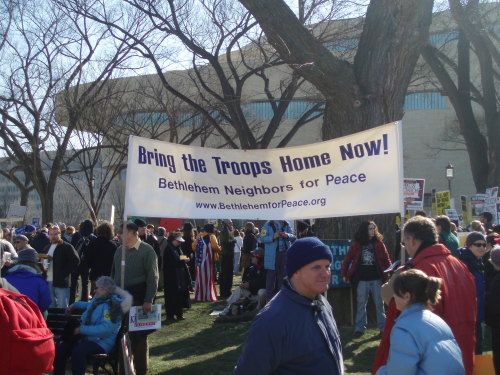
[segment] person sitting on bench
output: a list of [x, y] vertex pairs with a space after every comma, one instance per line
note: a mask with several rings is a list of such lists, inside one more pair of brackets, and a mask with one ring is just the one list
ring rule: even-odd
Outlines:
[[127, 292], [116, 286], [114, 280], [107, 276], [103, 276], [96, 280], [95, 294], [90, 302], [78, 301], [68, 307], [65, 312], [69, 313], [74, 309], [85, 309], [79, 323], [72, 328], [68, 335], [63, 334], [62, 341], [57, 344], [53, 375], [64, 375], [67, 358], [71, 357], [72, 375], [85, 375], [87, 355], [110, 353], [113, 348], [125, 313], [129, 310], [132, 303], [132, 296]]
[[245, 269], [242, 278], [242, 283], [235, 289], [227, 300], [228, 305], [226, 307], [221, 313], [222, 316], [229, 315], [231, 311], [231, 305], [243, 298], [247, 297], [252, 301], [257, 301], [257, 309], [259, 310], [266, 305], [266, 271], [263, 266], [264, 256], [264, 249], [258, 248], [251, 252], [252, 257], [251, 260], [251, 266]]

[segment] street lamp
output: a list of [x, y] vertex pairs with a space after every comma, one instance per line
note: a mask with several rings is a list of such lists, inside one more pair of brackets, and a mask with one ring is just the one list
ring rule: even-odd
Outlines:
[[454, 168], [452, 164], [450, 162], [446, 167], [446, 178], [448, 181], [448, 187], [450, 194], [450, 199], [451, 197], [451, 181], [454, 177]]

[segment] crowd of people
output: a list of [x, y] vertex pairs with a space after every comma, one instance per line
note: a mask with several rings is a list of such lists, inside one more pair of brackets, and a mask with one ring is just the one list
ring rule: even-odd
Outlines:
[[[239, 231], [230, 219], [223, 220], [217, 227], [209, 223], [199, 228], [187, 221], [176, 231], [169, 232], [137, 218], [116, 234], [112, 225], [104, 221], [96, 227], [89, 219], [75, 227], [52, 223], [38, 229], [28, 224], [21, 233], [0, 232], [2, 272], [0, 287], [27, 295], [45, 315], [49, 307], [85, 310], [80, 320], [56, 347], [54, 374], [63, 373], [70, 356], [73, 374], [84, 374], [87, 354], [110, 352], [120, 330], [127, 331], [129, 306], [141, 306], [145, 314], [151, 311], [158, 291], [163, 290], [167, 323], [183, 320], [192, 300], [199, 302], [227, 301], [221, 316], [237, 315], [249, 309], [259, 312], [253, 321], [240, 358], [234, 370], [234, 374], [289, 374], [344, 373], [340, 338], [331, 307], [323, 295], [330, 286], [332, 254], [331, 249], [315, 237], [307, 220], [298, 222], [295, 231], [285, 220], [271, 220], [264, 223], [261, 230], [251, 221]], [[480, 220], [471, 222], [470, 228], [462, 228], [445, 216], [430, 218], [418, 211], [397, 233], [406, 254], [406, 263], [392, 258], [375, 221], [361, 222], [341, 266], [341, 277], [356, 290], [355, 338], [362, 336], [367, 328], [367, 304], [370, 294], [374, 303], [380, 343], [374, 362], [373, 374], [441, 373], [454, 374], [472, 374], [475, 355], [483, 352], [485, 323], [491, 328], [492, 346], [495, 367], [500, 374], [500, 275], [500, 229], [492, 224], [491, 215], [483, 214]], [[135, 371], [139, 374], [148, 374], [149, 360], [148, 336], [154, 330], [130, 332]], [[457, 235], [461, 229], [469, 232], [462, 248]], [[242, 280], [233, 288], [234, 276], [240, 274]]]

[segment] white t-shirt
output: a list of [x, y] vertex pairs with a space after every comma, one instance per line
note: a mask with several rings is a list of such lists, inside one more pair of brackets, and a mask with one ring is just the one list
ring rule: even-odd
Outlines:
[[[53, 280], [53, 262], [51, 261], [50, 260], [48, 264], [47, 277], [47, 282], [52, 282]], [[55, 249], [56, 248], [58, 244], [51, 244], [47, 254], [51, 257], [53, 257]]]

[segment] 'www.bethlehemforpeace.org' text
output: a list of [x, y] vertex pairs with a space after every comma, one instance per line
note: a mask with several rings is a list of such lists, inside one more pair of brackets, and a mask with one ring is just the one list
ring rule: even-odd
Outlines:
[[303, 200], [284, 200], [272, 202], [254, 204], [244, 203], [223, 203], [225, 202], [214, 203], [196, 202], [195, 204], [196, 208], [208, 209], [231, 210], [253, 210], [272, 209], [287, 207], [321, 206], [326, 206], [326, 198], [317, 198], [319, 199]]

